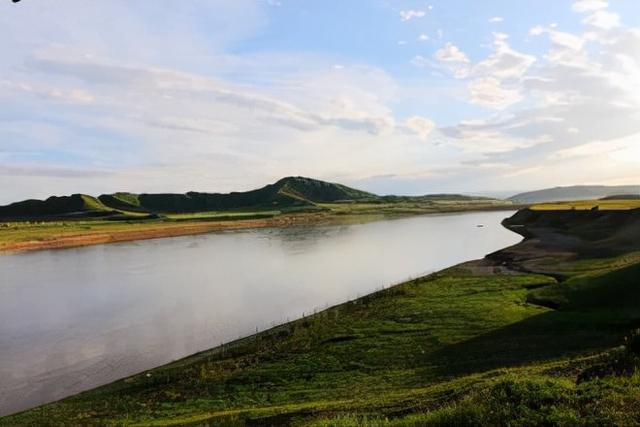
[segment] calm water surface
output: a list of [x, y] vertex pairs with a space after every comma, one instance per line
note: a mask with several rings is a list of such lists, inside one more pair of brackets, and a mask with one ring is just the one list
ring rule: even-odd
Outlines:
[[64, 397], [217, 345], [336, 303], [341, 302], [386, 286], [467, 260], [479, 258], [490, 252], [518, 242], [521, 238], [501, 227], [500, 222], [512, 212], [483, 212], [465, 214], [424, 216], [356, 225], [239, 231], [0, 256], [0, 414], [6, 414]]

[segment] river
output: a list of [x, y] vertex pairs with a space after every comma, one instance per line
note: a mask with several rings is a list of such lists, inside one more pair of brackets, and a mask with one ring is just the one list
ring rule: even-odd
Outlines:
[[408, 279], [426, 274], [468, 260], [479, 258], [498, 249], [517, 243], [521, 237], [501, 227], [500, 221], [513, 213], [503, 211], [420, 216], [350, 225], [236, 231], [57, 250], [38, 251], [0, 256], [0, 414], [4, 415], [58, 399], [174, 360], [286, 321]]

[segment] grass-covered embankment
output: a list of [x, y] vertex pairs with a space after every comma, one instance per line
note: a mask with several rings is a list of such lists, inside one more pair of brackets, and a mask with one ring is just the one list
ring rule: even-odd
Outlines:
[[[288, 425], [575, 425], [632, 425], [640, 423], [640, 376], [635, 371], [638, 346], [636, 337], [622, 347], [624, 336], [640, 323], [640, 288], [636, 286], [640, 271], [639, 246], [626, 238], [638, 230], [637, 212], [611, 213], [614, 217], [597, 216], [590, 210], [559, 215], [525, 210], [506, 222], [509, 227], [529, 237], [523, 243], [485, 258], [402, 284], [253, 336], [43, 407], [0, 420], [0, 425]], [[592, 246], [609, 249], [594, 254]], [[535, 270], [542, 265], [544, 275]]]

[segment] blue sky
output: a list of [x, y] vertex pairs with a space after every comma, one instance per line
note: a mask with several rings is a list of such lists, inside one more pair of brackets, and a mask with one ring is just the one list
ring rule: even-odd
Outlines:
[[16, 5], [7, 0], [0, 4], [0, 204], [24, 198], [81, 192], [227, 191], [253, 188], [287, 175], [302, 175], [341, 182], [379, 193], [420, 194], [435, 192], [499, 193], [550, 186], [591, 183], [640, 183], [640, 3], [634, 0], [502, 0], [472, 1], [334, 0], [140, 1], [24, 0]]

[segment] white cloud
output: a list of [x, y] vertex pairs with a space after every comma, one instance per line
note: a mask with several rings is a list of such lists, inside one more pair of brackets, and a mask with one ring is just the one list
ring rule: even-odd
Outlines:
[[601, 141], [596, 141], [557, 151], [551, 154], [549, 158], [553, 160], [565, 160], [585, 158], [600, 158], [601, 161], [607, 159], [619, 162], [629, 162], [640, 163], [640, 146], [638, 142], [640, 139], [640, 132], [623, 138], [613, 140]]
[[[546, 36], [552, 44], [543, 57], [535, 60], [517, 53], [509, 62], [509, 67], [496, 66], [497, 62], [493, 57], [509, 50], [502, 44], [507, 42], [505, 36], [495, 36], [494, 51], [484, 60], [472, 66], [469, 75], [473, 80], [469, 84], [470, 102], [495, 108], [499, 112], [490, 119], [464, 122], [443, 130], [446, 135], [452, 139], [449, 143], [469, 151], [475, 150], [486, 158], [477, 164], [503, 163], [525, 169], [544, 163], [543, 170], [552, 171], [554, 181], [587, 182], [640, 178], [640, 174], [632, 167], [640, 162], [640, 82], [640, 29], [622, 27], [617, 18], [610, 17], [607, 11], [599, 10], [607, 4], [591, 2], [579, 5], [580, 11], [592, 13], [584, 20], [585, 30], [573, 33], [560, 31], [557, 27], [535, 27], [529, 32], [536, 36]], [[610, 18], [592, 21], [599, 14]], [[512, 105], [525, 106], [516, 110]]]
[[[513, 135], [511, 136], [505, 135], [499, 127], [489, 121], [479, 123], [467, 122], [463, 122], [454, 127], [442, 129], [444, 133], [451, 138], [450, 143], [462, 148], [465, 152], [484, 155], [494, 155], [512, 152], [517, 149], [529, 148], [550, 142], [548, 137], [529, 138]], [[476, 164], [487, 164], [486, 162], [479, 162]], [[492, 164], [490, 160], [488, 164]]]
[[534, 56], [521, 53], [511, 48], [508, 42], [508, 35], [501, 33], [494, 33], [493, 51], [485, 60], [478, 62], [474, 69], [474, 74], [483, 76], [486, 75], [502, 80], [507, 79], [516, 79], [522, 77], [527, 70], [531, 67], [536, 60]]
[[474, 80], [468, 84], [469, 92], [470, 102], [486, 107], [500, 110], [505, 108], [522, 100], [522, 96], [519, 89], [509, 88], [504, 86], [501, 81], [494, 77], [487, 77]]
[[504, 21], [504, 18], [499, 16], [496, 16], [489, 18], [488, 22], [493, 23], [500, 23]]
[[466, 54], [455, 45], [451, 43], [446, 43], [443, 47], [437, 50], [434, 54], [435, 59], [440, 62], [440, 65], [455, 77], [460, 79], [465, 78], [468, 76], [470, 69], [469, 65], [470, 61]]
[[536, 26], [530, 30], [529, 34], [533, 36], [539, 36], [545, 34], [547, 34], [552, 43], [557, 47], [567, 48], [574, 50], [580, 50], [584, 46], [585, 40], [581, 37], [570, 33], [558, 31], [551, 27], [547, 28], [540, 26]]
[[418, 38], [419, 41], [427, 41], [431, 38], [428, 35], [423, 33], [424, 34], [420, 34], [420, 36]]
[[604, 0], [575, 0], [572, 5], [572, 9], [576, 12], [581, 13], [593, 11], [603, 9], [608, 7], [608, 1]]
[[[60, 193], [81, 191], [95, 193], [120, 189], [139, 191], [233, 190], [250, 188], [289, 174], [301, 174], [336, 180], [423, 168], [440, 160], [438, 155], [425, 155], [433, 146], [415, 140], [427, 138], [434, 125], [425, 117], [416, 117], [398, 124], [389, 106], [397, 89], [393, 80], [379, 69], [328, 61], [309, 60], [283, 72], [279, 62], [290, 59], [262, 56], [251, 62], [246, 58], [238, 63], [244, 73], [255, 67], [262, 77], [274, 75], [273, 83], [262, 86], [235, 83], [219, 77], [171, 68], [141, 65], [102, 55], [82, 56], [65, 47], [43, 49], [23, 63], [16, 75], [0, 74], [0, 101], [5, 105], [24, 106], [31, 121], [13, 126], [0, 122], [0, 165], [12, 165], [3, 182], [8, 186], [22, 178], [22, 185], [2, 194], [0, 204], [28, 196], [44, 197], [50, 189], [43, 177], [48, 175]], [[43, 146], [57, 151], [59, 157], [73, 156], [81, 161], [92, 174], [65, 168], [49, 161], [40, 164], [42, 172], [33, 173], [39, 166], [21, 157], [24, 150], [41, 151]], [[51, 123], [48, 128], [39, 130], [39, 118], [45, 112]], [[81, 174], [86, 177], [81, 183], [75, 178]], [[34, 136], [29, 138], [24, 129], [30, 129]], [[88, 134], [105, 134], [96, 139]], [[13, 135], [21, 135], [19, 144]]]
[[403, 10], [399, 12], [402, 21], [409, 21], [416, 18], [421, 18], [425, 16], [426, 12], [422, 10]]
[[434, 122], [430, 120], [423, 117], [418, 116], [414, 116], [409, 118], [405, 120], [405, 125], [408, 130], [418, 135], [421, 139], [426, 140], [436, 127]]
[[494, 33], [493, 51], [487, 58], [473, 65], [469, 59], [459, 48], [449, 43], [443, 48], [436, 52], [435, 57], [452, 76], [458, 79], [474, 79], [467, 85], [470, 102], [488, 108], [502, 110], [522, 100], [520, 80], [535, 62], [536, 57], [513, 50], [508, 42], [508, 35], [501, 33]]
[[603, 30], [609, 30], [620, 26], [620, 18], [618, 14], [610, 12], [603, 10], [599, 10], [583, 19], [582, 23], [588, 26]]
[[458, 48], [458, 47], [451, 43], [446, 43], [444, 47], [436, 51], [434, 57], [440, 61], [447, 62], [459, 62], [466, 63], [470, 62], [466, 54]]

